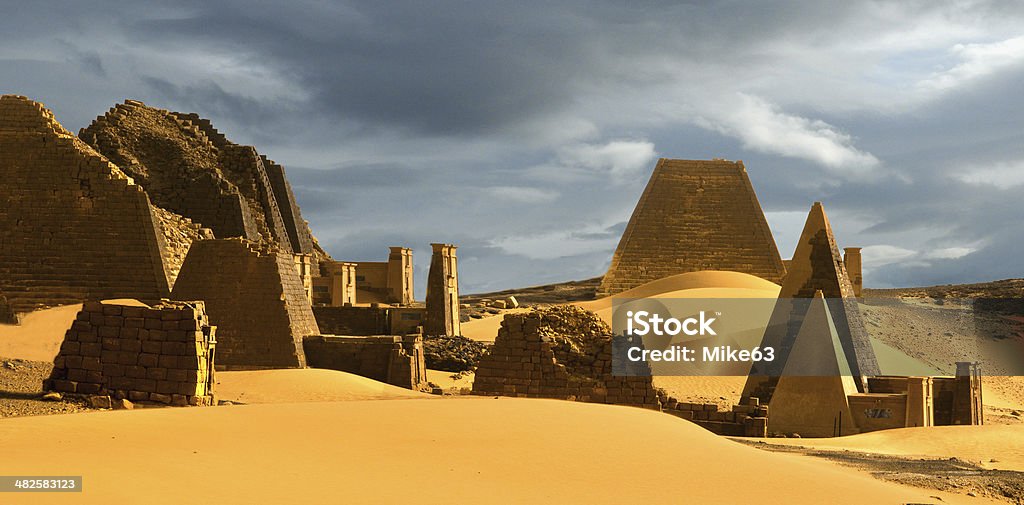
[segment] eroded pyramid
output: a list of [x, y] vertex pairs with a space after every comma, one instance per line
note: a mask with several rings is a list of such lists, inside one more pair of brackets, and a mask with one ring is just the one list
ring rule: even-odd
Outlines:
[[779, 284], [786, 272], [773, 237], [742, 162], [722, 160], [688, 160], [660, 159], [632, 215], [615, 252], [610, 266], [597, 292], [599, 296], [609, 296], [655, 280], [677, 274], [708, 270], [721, 270], [747, 273]]

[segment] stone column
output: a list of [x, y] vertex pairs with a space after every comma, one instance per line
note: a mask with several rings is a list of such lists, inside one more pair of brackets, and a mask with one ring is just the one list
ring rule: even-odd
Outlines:
[[426, 300], [426, 310], [425, 333], [430, 336], [443, 335], [461, 335], [459, 304], [459, 299], [456, 246], [449, 244], [434, 243], [431, 264], [428, 276], [428, 280]]
[[844, 249], [843, 263], [846, 269], [856, 297], [861, 298], [862, 294], [863, 281], [862, 274], [862, 267], [861, 248], [857, 247], [848, 247]]

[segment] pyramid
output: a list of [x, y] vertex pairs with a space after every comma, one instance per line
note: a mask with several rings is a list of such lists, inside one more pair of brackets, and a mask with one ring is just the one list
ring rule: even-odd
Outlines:
[[23, 313], [42, 307], [78, 303], [89, 299], [128, 298], [155, 300], [168, 295], [170, 279], [165, 234], [170, 229], [161, 222], [164, 216], [156, 212], [143, 188], [116, 166], [62, 127], [46, 107], [23, 96], [3, 95], [0, 99], [0, 204], [0, 290], [7, 299], [9, 312]]
[[269, 244], [236, 238], [198, 241], [191, 247], [171, 295], [174, 300], [203, 300], [211, 323], [217, 327], [217, 368], [224, 369], [302, 368], [306, 366], [303, 338], [321, 334], [295, 266], [293, 255]]
[[763, 212], [741, 161], [660, 159], [632, 215], [615, 252], [610, 266], [597, 292], [599, 297], [613, 295], [651, 281], [681, 273], [709, 270], [737, 271], [780, 283], [786, 272]]
[[857, 433], [848, 401], [848, 395], [856, 393], [857, 389], [837, 331], [823, 294], [819, 289], [811, 301], [789, 354], [788, 360], [772, 396], [769, 406], [768, 430], [772, 432], [797, 433], [805, 437], [819, 437]]
[[773, 389], [786, 368], [796, 339], [817, 293], [821, 293], [829, 312], [846, 360], [859, 390], [864, 391], [864, 377], [879, 374], [877, 362], [857, 306], [856, 298], [822, 204], [815, 201], [809, 214], [767, 328], [762, 339], [761, 347], [773, 347], [776, 351], [776, 359], [772, 362], [763, 362], [753, 366], [743, 392], [744, 397], [756, 396], [765, 402], [771, 399]]
[[80, 138], [109, 159], [146, 190], [155, 205], [181, 215], [212, 230], [217, 238], [241, 237], [251, 241], [271, 243], [286, 251], [327, 257], [317, 246], [299, 208], [283, 167], [257, 152], [254, 147], [235, 144], [215, 128], [210, 121], [192, 113], [180, 113], [152, 107], [134, 99], [116, 105], [80, 132]]

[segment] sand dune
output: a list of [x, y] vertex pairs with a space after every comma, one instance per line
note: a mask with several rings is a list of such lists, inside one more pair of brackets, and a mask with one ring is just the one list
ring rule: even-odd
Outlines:
[[1024, 471], [1024, 425], [986, 425], [982, 426], [946, 426], [922, 428], [908, 428], [880, 431], [838, 438], [818, 439], [769, 439], [768, 443], [782, 445], [796, 445], [824, 449], [851, 450], [883, 454], [936, 457], [941, 458], [955, 457], [978, 463], [987, 468]]
[[[24, 315], [20, 325], [0, 325], [0, 357], [15, 358], [36, 361], [52, 361], [56, 355], [67, 331], [83, 304], [74, 304], [36, 311]], [[118, 299], [109, 302], [131, 305], [145, 305], [136, 300]]]
[[235, 371], [217, 372], [216, 377], [216, 393], [218, 400], [249, 404], [261, 403], [312, 402], [415, 398], [433, 398], [430, 395], [379, 382], [368, 378], [340, 371], [308, 368], [250, 371]]
[[749, 501], [765, 504], [822, 503], [838, 504], [936, 502], [935, 495], [945, 503], [995, 503], [990, 501], [901, 486], [873, 479], [867, 474], [808, 457], [759, 451], [715, 436], [687, 422], [663, 414], [638, 409], [544, 400], [480, 399], [368, 401], [100, 412], [76, 415], [0, 420], [1, 474], [84, 474], [83, 495], [6, 494], [4, 503], [178, 503], [200, 501], [215, 503], [527, 503], [733, 503]]
[[505, 310], [500, 314], [493, 315], [461, 323], [461, 332], [463, 337], [483, 342], [493, 342], [505, 314], [519, 313], [529, 311], [525, 308]]
[[[739, 272], [719, 271], [702, 271], [680, 274], [653, 281], [610, 297], [581, 302], [574, 302], [575, 305], [594, 312], [607, 323], [611, 324], [613, 298], [766, 298], [773, 299], [777, 297], [780, 286], [760, 278]], [[493, 341], [505, 313], [466, 322], [462, 324], [462, 335], [475, 340], [489, 342]]]

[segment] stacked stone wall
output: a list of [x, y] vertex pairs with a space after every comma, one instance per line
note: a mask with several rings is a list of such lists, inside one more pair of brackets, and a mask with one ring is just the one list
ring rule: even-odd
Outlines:
[[177, 405], [210, 405], [213, 398], [213, 365], [215, 350], [214, 329], [210, 327], [202, 302], [163, 302], [152, 307], [111, 304], [92, 301], [85, 303], [65, 336], [49, 379], [44, 382], [44, 390], [83, 395], [108, 396], [129, 401]]
[[314, 306], [313, 311], [320, 331], [325, 334], [361, 336], [389, 334], [389, 308], [381, 307], [344, 306], [340, 307], [326, 306]]
[[677, 274], [707, 270], [738, 271], [781, 284], [785, 269], [764, 215], [742, 163], [723, 160], [678, 160], [662, 159], [658, 163], [633, 213], [615, 252], [609, 269], [597, 291], [598, 296], [612, 295], [658, 279]]
[[326, 335], [306, 338], [304, 344], [308, 364], [312, 367], [338, 370], [352, 373], [390, 384], [411, 389], [417, 389], [426, 383], [426, 368], [422, 336], [417, 335], [399, 336], [342, 336]]
[[204, 300], [211, 322], [218, 327], [218, 365], [226, 369], [250, 369], [304, 367], [306, 363], [301, 339], [320, 333], [292, 254], [241, 239], [200, 240], [194, 243], [186, 258], [171, 296], [179, 300]]
[[632, 369], [633, 375], [613, 376], [613, 338], [607, 334], [607, 327], [593, 314], [574, 307], [555, 307], [522, 314], [508, 314], [504, 318], [493, 346], [481, 359], [476, 370], [472, 393], [476, 395], [490, 395], [557, 399], [633, 406], [659, 410], [693, 422], [717, 434], [736, 436], [765, 436], [768, 408], [757, 403], [756, 399], [721, 412], [716, 404], [681, 402], [655, 387], [649, 369]]
[[14, 312], [25, 312], [44, 307], [82, 302], [87, 299], [128, 298], [157, 300], [168, 295], [169, 281], [162, 257], [163, 233], [145, 191], [119, 169], [59, 125], [45, 107], [24, 97], [5, 95], [0, 100], [0, 195], [0, 287]]
[[473, 387], [473, 394], [562, 399], [587, 402], [629, 405], [659, 410], [661, 403], [650, 376], [612, 376], [612, 342], [609, 336], [602, 345], [593, 360], [593, 373], [588, 376], [572, 373], [556, 359], [551, 340], [540, 332], [542, 316], [540, 313], [510, 314], [505, 316], [490, 352], [483, 357], [478, 365]]

